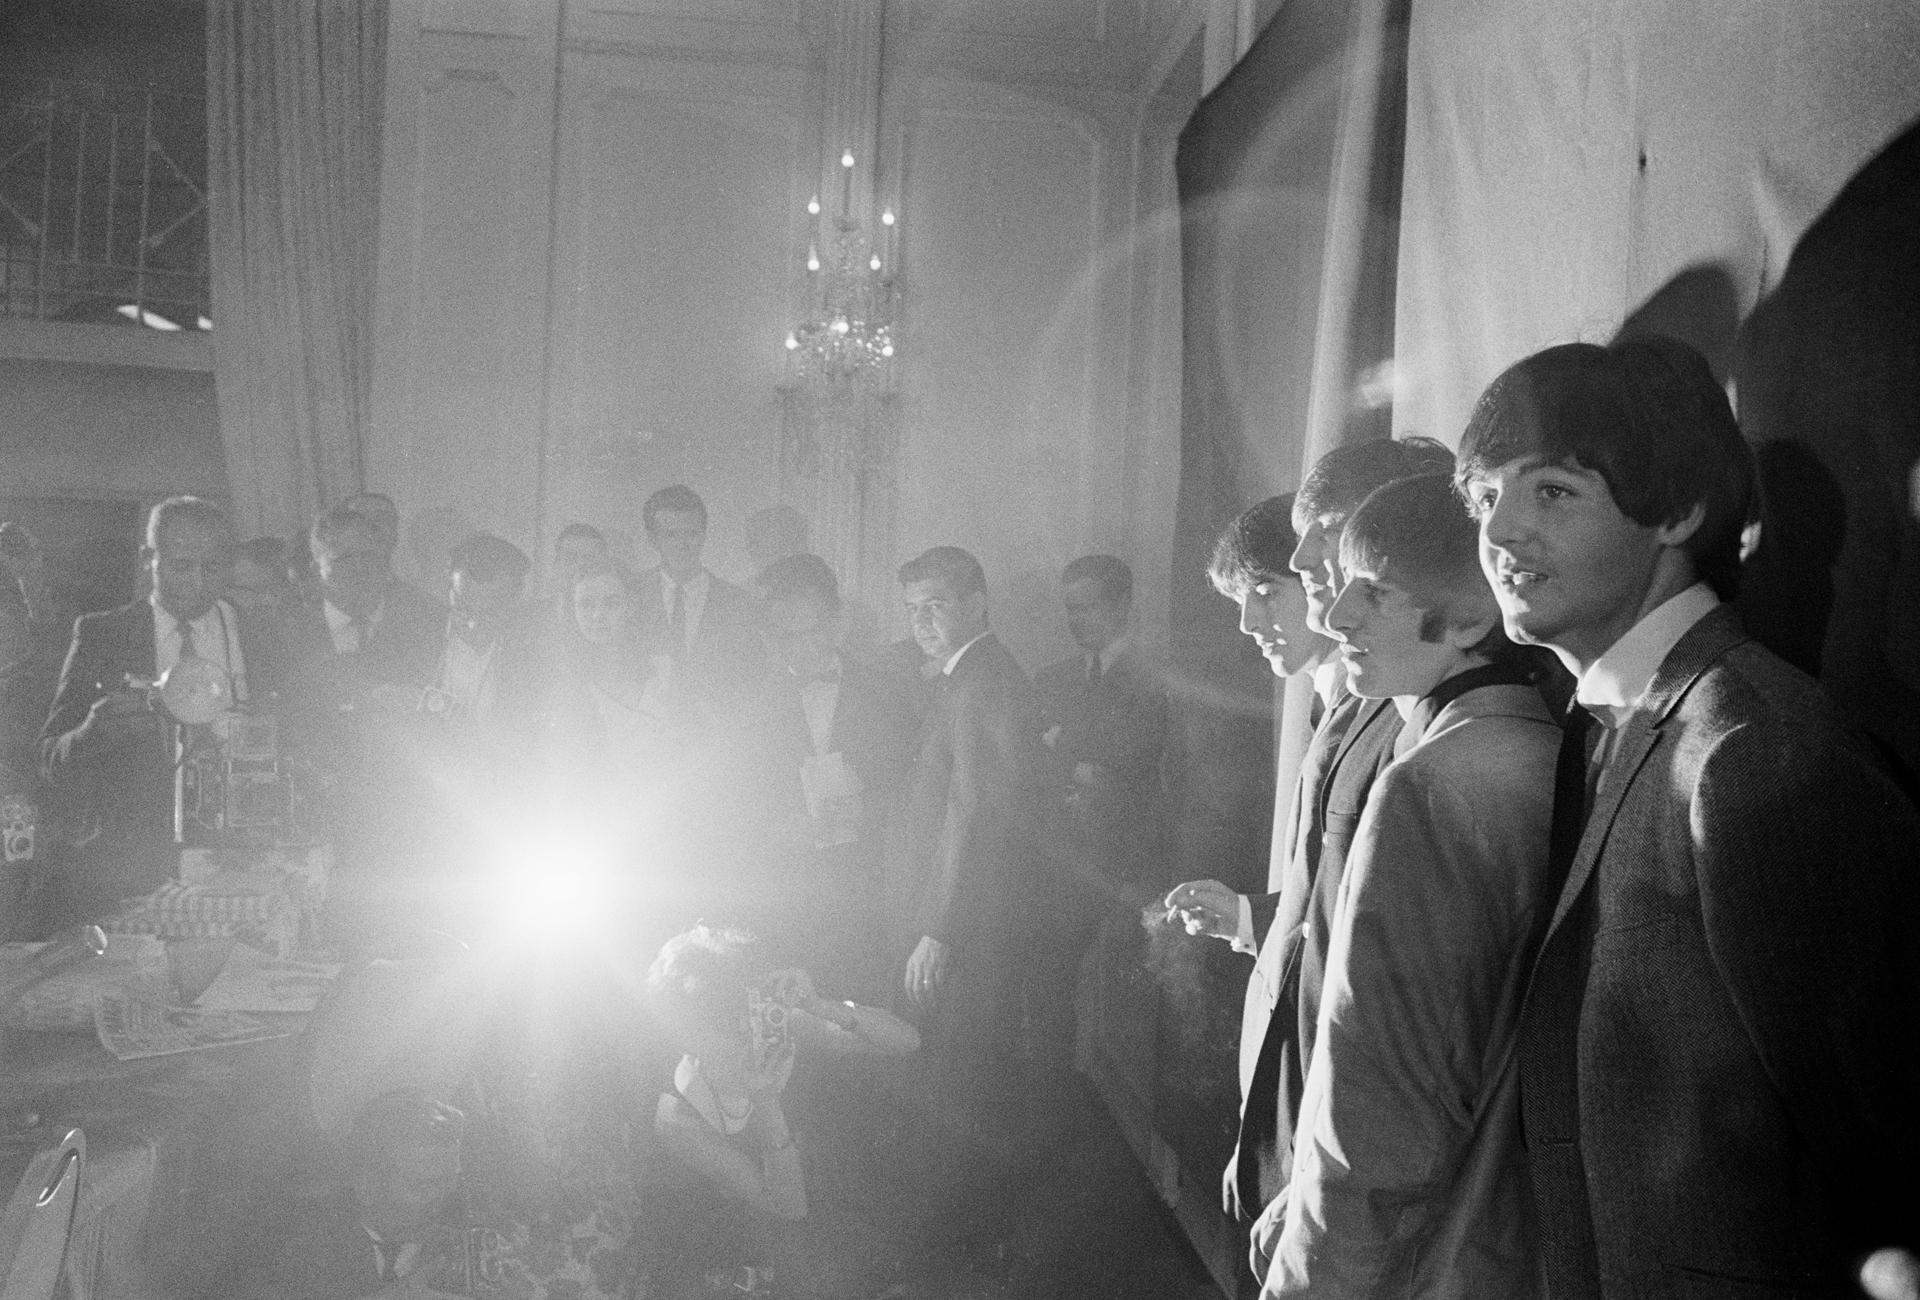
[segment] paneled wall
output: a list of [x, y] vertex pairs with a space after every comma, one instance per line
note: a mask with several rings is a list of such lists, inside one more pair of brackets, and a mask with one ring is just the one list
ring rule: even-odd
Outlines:
[[[370, 483], [401, 501], [410, 567], [434, 581], [446, 542], [481, 525], [540, 551], [566, 522], [583, 518], [621, 534], [638, 561], [650, 562], [637, 514], [648, 491], [681, 480], [703, 492], [713, 513], [709, 563], [730, 579], [748, 576], [747, 519], [774, 506], [813, 509], [810, 485], [781, 476], [779, 386], [788, 378], [782, 342], [804, 294], [805, 204], [819, 177], [830, 89], [832, 0], [393, 0]], [[1113, 550], [1135, 562], [1148, 623], [1164, 617], [1177, 447], [1178, 305], [1169, 132], [1146, 129], [1148, 97], [1200, 22], [1177, 0], [909, 0], [886, 5], [878, 126], [883, 190], [901, 210], [900, 444], [892, 496], [893, 551], [850, 578], [877, 604], [892, 602], [891, 567], [928, 544], [974, 547], [989, 568], [1002, 632], [1031, 667], [1067, 649], [1053, 585], [1060, 564], [1091, 549]], [[899, 631], [889, 608], [872, 631]]]

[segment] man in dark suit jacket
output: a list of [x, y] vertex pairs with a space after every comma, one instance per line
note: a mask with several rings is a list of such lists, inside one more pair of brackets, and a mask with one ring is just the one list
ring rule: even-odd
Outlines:
[[955, 547], [936, 547], [902, 566], [899, 575], [912, 630], [924, 654], [942, 666], [937, 698], [921, 729], [919, 745], [890, 831], [885, 886], [897, 968], [910, 1012], [924, 1027], [920, 1067], [935, 1077], [953, 1110], [977, 1113], [1009, 1045], [1013, 916], [1033, 860], [1031, 801], [1040, 730], [1037, 705], [1025, 673], [989, 629], [984, 571], [972, 554]]
[[643, 506], [642, 517], [649, 540], [660, 556], [660, 565], [640, 572], [638, 585], [643, 594], [642, 627], [684, 665], [689, 680], [708, 707], [723, 714], [734, 707], [764, 669], [756, 605], [751, 595], [707, 570], [700, 560], [707, 534], [707, 510], [701, 498], [685, 485], [673, 485], [653, 493]]
[[1290, 1175], [1294, 1127], [1317, 1029], [1321, 987], [1347, 851], [1376, 776], [1391, 762], [1402, 721], [1390, 701], [1361, 699], [1348, 693], [1324, 620], [1342, 585], [1337, 542], [1346, 518], [1376, 487], [1450, 464], [1450, 455], [1439, 444], [1419, 438], [1356, 443], [1336, 449], [1317, 461], [1297, 495], [1270, 498], [1240, 515], [1222, 532], [1209, 567], [1213, 586], [1241, 606], [1240, 628], [1256, 641], [1277, 677], [1311, 670], [1321, 711], [1289, 805], [1286, 832], [1274, 842], [1284, 857], [1268, 874], [1280, 878], [1279, 892], [1240, 897], [1217, 881], [1189, 882], [1167, 895], [1167, 908], [1183, 915], [1189, 931], [1227, 939], [1240, 951], [1257, 954], [1244, 1001], [1239, 1056], [1242, 1107], [1234, 1153], [1222, 1174], [1225, 1211], [1254, 1226], [1252, 1266], [1261, 1277], [1282, 1220], [1269, 1214]]
[[765, 821], [782, 838], [780, 879], [774, 892], [773, 931], [787, 937], [819, 986], [837, 998], [877, 1002], [892, 982], [873, 957], [880, 949], [879, 887], [885, 820], [914, 735], [911, 713], [892, 677], [840, 651], [841, 607], [836, 576], [818, 555], [800, 554], [780, 559], [761, 572], [764, 627], [773, 665], [756, 698], [750, 744]]
[[1483, 395], [1464, 436], [1458, 482], [1480, 517], [1482, 558], [1512, 636], [1551, 647], [1578, 679], [1579, 720], [1562, 752], [1553, 859], [1566, 876], [1527, 991], [1521, 1031], [1522, 1112], [1551, 1297], [1847, 1295], [1868, 1249], [1920, 1241], [1920, 1143], [1913, 1100], [1920, 1095], [1920, 987], [1914, 947], [1920, 820], [1810, 681], [1746, 636], [1730, 607], [1752, 480], [1751, 459], [1723, 393], [1696, 352], [1670, 340], [1647, 337], [1548, 349], [1509, 368]]
[[1096, 555], [1075, 559], [1062, 572], [1062, 597], [1071, 634], [1083, 653], [1041, 670], [1034, 681], [1044, 726], [1040, 828], [1041, 854], [1030, 918], [1033, 936], [1026, 950], [1025, 1005], [1031, 1024], [1030, 1048], [1037, 1059], [1059, 1071], [1071, 1068], [1075, 1046], [1075, 1001], [1080, 965], [1103, 917], [1117, 904], [1132, 912], [1155, 897], [1167, 882], [1153, 877], [1165, 861], [1165, 805], [1161, 769], [1167, 729], [1167, 703], [1162, 675], [1130, 636], [1133, 573], [1118, 556]]
[[66, 820], [84, 829], [69, 893], [76, 908], [86, 912], [158, 885], [172, 874], [177, 856], [173, 836], [175, 743], [173, 726], [128, 679], [155, 682], [185, 656], [205, 660], [225, 672], [237, 704], [265, 704], [273, 692], [275, 668], [263, 637], [219, 593], [225, 586], [234, 546], [230, 524], [220, 508], [198, 498], [176, 497], [157, 505], [149, 515], [143, 557], [152, 579], [151, 595], [114, 610], [84, 616], [77, 620], [53, 704], [40, 736], [41, 770]]

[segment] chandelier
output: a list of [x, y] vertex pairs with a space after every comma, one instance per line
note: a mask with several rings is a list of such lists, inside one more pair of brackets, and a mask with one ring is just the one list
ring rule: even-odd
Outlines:
[[795, 472], [844, 478], [860, 493], [890, 470], [896, 436], [894, 365], [899, 344], [894, 316], [899, 292], [893, 269], [898, 255], [899, 223], [892, 208], [883, 209], [877, 230], [871, 230], [856, 216], [855, 157], [849, 149], [840, 155], [838, 207], [830, 212], [816, 193], [808, 202], [809, 236], [805, 264], [804, 318], [784, 338], [791, 370], [782, 390], [785, 411], [783, 444], [786, 462]]
[[891, 267], [897, 249], [898, 223], [891, 207], [883, 211], [877, 237], [853, 216], [854, 155], [847, 150], [840, 158], [842, 181], [838, 211], [827, 215], [817, 194], [806, 204], [812, 227], [806, 262], [809, 317], [789, 332], [784, 343], [803, 380], [813, 384], [851, 384], [860, 388], [889, 387], [896, 344], [893, 316], [898, 291]]

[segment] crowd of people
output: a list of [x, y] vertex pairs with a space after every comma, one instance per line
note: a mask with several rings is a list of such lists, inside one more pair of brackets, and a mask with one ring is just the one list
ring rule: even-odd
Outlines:
[[[863, 1097], [862, 1108], [815, 1100], [812, 1113], [841, 1112], [845, 1151], [878, 1125], [910, 1187], [863, 1233], [913, 1245], [922, 1234], [975, 1238], [1019, 1164], [1033, 1102], [1069, 1099], [1079, 963], [1107, 906], [1136, 910], [1163, 891], [1161, 766], [1168, 714], [1161, 679], [1130, 638], [1132, 572], [1112, 555], [1080, 558], [1061, 574], [1062, 615], [1082, 652], [1031, 680], [991, 631], [985, 571], [967, 550], [936, 546], [898, 572], [912, 638], [864, 655], [848, 651], [839, 581], [825, 560], [802, 552], [768, 563], [748, 592], [704, 567], [707, 509], [695, 491], [677, 484], [648, 497], [640, 519], [659, 564], [635, 570], [589, 524], [571, 524], [556, 537], [549, 593], [530, 595], [531, 558], [503, 537], [478, 533], [452, 549], [444, 596], [428, 596], [394, 573], [399, 514], [384, 496], [360, 495], [322, 512], [296, 546], [271, 537], [237, 543], [227, 516], [207, 500], [174, 497], [151, 510], [142, 552], [150, 588], [122, 608], [80, 616], [54, 673], [8, 670], [8, 785], [33, 806], [38, 844], [5, 922], [17, 938], [41, 938], [81, 919], [102, 919], [177, 874], [183, 846], [236, 842], [188, 816], [182, 767], [222, 742], [217, 726], [181, 726], [166, 705], [170, 680], [211, 668], [235, 711], [274, 723], [285, 799], [274, 835], [327, 843], [333, 865], [318, 937], [348, 958], [383, 957], [432, 932], [529, 964], [581, 945], [609, 955], [596, 990], [576, 985], [572, 1018], [616, 983], [632, 994], [538, 1069], [583, 1075], [634, 1032], [672, 1069], [642, 1067], [613, 1095], [547, 1105], [577, 1132], [549, 1151], [555, 1168], [581, 1169], [644, 1098], [654, 1178], [694, 1170], [693, 1184], [648, 1198], [649, 1263], [609, 1246], [599, 1264], [611, 1295], [648, 1276], [652, 1295], [702, 1294], [707, 1271], [782, 1257], [785, 1294], [823, 1294], [836, 1208], [807, 1195], [782, 1105], [799, 1058], [798, 1091]], [[335, 1143], [405, 1182], [409, 1163], [436, 1169], [452, 1109], [497, 1111], [526, 1045], [492, 1041], [494, 1103], [437, 1094], [369, 1100], [384, 1141]], [[747, 996], [778, 1007], [780, 1051], [746, 1033]], [[816, 1083], [823, 1057], [850, 1058], [854, 1082]], [[390, 1137], [411, 1115], [420, 1143]], [[774, 1231], [778, 1220], [803, 1217], [807, 1232]], [[721, 1204], [750, 1212], [730, 1232]], [[286, 1249], [310, 1273], [313, 1249]]]
[[[900, 1278], [849, 1275], [855, 1242], [978, 1234], [1031, 1152], [1033, 1102], [1072, 1085], [1075, 985], [1102, 916], [1145, 908], [1254, 957], [1241, 1023], [1239, 1135], [1222, 1186], [1264, 1296], [1606, 1297], [1909, 1294], [1920, 1240], [1920, 949], [1915, 942], [1920, 819], [1898, 772], [1797, 672], [1750, 639], [1729, 607], [1752, 536], [1754, 466], [1723, 391], [1691, 349], [1650, 337], [1547, 349], [1512, 366], [1484, 392], [1454, 453], [1422, 437], [1348, 443], [1313, 465], [1297, 493], [1252, 505], [1221, 533], [1208, 573], [1278, 677], [1311, 674], [1314, 723], [1265, 895], [1169, 877], [1169, 675], [1131, 634], [1132, 572], [1113, 555], [1077, 558], [1060, 573], [1061, 612], [1080, 653], [1030, 676], [992, 632], [988, 575], [966, 549], [935, 546], [897, 571], [911, 640], [851, 654], [836, 574], [814, 554], [776, 559], [743, 591], [705, 568], [706, 506], [684, 485], [655, 492], [641, 518], [659, 565], [636, 572], [584, 523], [559, 533], [548, 595], [529, 598], [530, 557], [489, 533], [454, 549], [444, 600], [397, 579], [393, 503], [367, 494], [325, 511], [298, 545], [236, 541], [217, 507], [185, 497], [155, 507], [145, 535], [151, 594], [78, 621], [57, 674], [34, 652], [36, 595], [20, 530], [1, 528], [0, 643], [8, 646], [8, 785], [39, 807], [35, 889], [8, 924], [40, 933], [160, 884], [179, 863], [175, 770], [191, 744], [155, 706], [152, 685], [188, 658], [219, 668], [237, 708], [277, 719], [297, 794], [288, 814], [336, 849], [327, 937], [348, 952], [383, 953], [403, 934], [445, 930], [482, 948], [530, 931], [539, 900], [564, 902], [558, 943], [622, 949], [574, 1056], [497, 1040], [465, 1097], [416, 1088], [367, 1098], [340, 1141], [349, 1171], [313, 1245], [265, 1293], [358, 1296], [424, 1273], [419, 1227], [444, 1218], [479, 1116], [537, 1111], [552, 1198], [496, 1219], [481, 1254], [540, 1294], [693, 1295], [764, 1289], [770, 1264], [785, 1295], [912, 1295]], [[534, 1087], [570, 1059], [607, 1086]], [[647, 1085], [606, 1067], [653, 1051]]]

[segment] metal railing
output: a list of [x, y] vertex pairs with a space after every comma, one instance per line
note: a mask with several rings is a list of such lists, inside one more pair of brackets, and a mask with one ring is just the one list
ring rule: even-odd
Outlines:
[[0, 316], [56, 321], [106, 322], [157, 328], [209, 328], [207, 198], [205, 101], [139, 87], [0, 76]]

